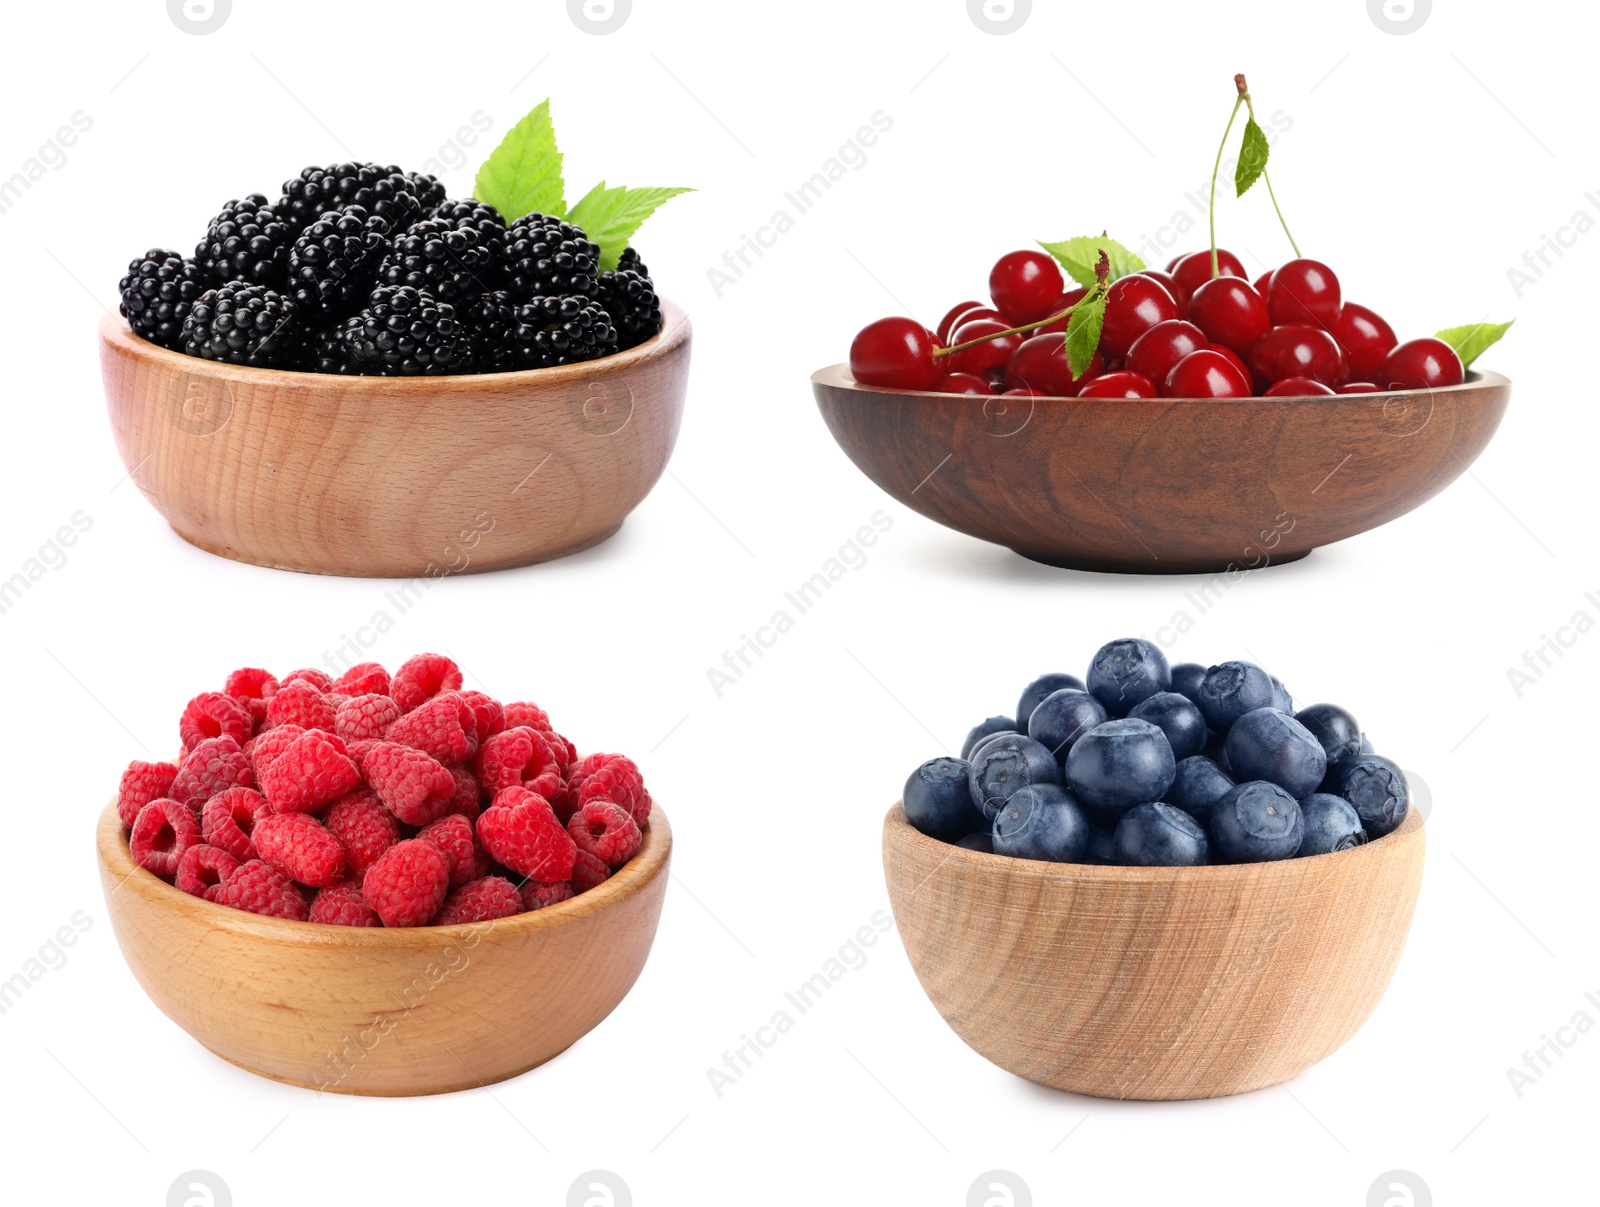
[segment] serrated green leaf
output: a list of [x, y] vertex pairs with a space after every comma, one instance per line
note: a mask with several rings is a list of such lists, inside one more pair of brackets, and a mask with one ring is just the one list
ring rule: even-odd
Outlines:
[[547, 99], [522, 118], [505, 136], [479, 169], [474, 183], [474, 195], [478, 200], [494, 206], [508, 223], [530, 212], [539, 212], [565, 218], [566, 208], [562, 170], [563, 158], [558, 148]]
[[1065, 337], [1065, 345], [1069, 367], [1074, 381], [1083, 375], [1098, 347], [1106, 308], [1105, 294], [1095, 292], [1075, 305], [1070, 316]]
[[1512, 320], [1501, 324], [1481, 323], [1444, 329], [1436, 332], [1436, 337], [1455, 349], [1462, 362], [1464, 368], [1469, 368], [1480, 355], [1503, 337], [1516, 320]]
[[1095, 270], [1100, 251], [1104, 250], [1109, 256], [1111, 281], [1146, 268], [1142, 259], [1117, 241], [1102, 235], [1078, 237], [1055, 243], [1040, 242], [1040, 246], [1055, 258], [1067, 274], [1080, 285], [1091, 288], [1095, 283]]
[[1252, 116], [1246, 123], [1235, 173], [1236, 196], [1242, 196], [1265, 171], [1270, 152], [1270, 146], [1263, 131]]
[[654, 211], [671, 198], [694, 190], [686, 188], [646, 188], [608, 187], [602, 180], [572, 207], [568, 219], [581, 227], [589, 238], [600, 246], [600, 271], [613, 271], [634, 233]]

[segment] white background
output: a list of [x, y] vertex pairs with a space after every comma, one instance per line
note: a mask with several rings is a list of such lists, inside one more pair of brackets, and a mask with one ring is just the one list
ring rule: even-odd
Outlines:
[[[446, 1199], [557, 1203], [584, 1169], [616, 1170], [639, 1203], [961, 1202], [982, 1170], [1012, 1169], [1041, 1202], [1361, 1204], [1384, 1170], [1413, 1170], [1441, 1204], [1552, 1201], [1561, 1182], [1592, 1186], [1599, 1034], [1591, 1031], [1519, 1099], [1505, 1072], [1598, 995], [1592, 725], [1600, 636], [1587, 635], [1518, 699], [1506, 672], [1600, 588], [1592, 525], [1596, 233], [1587, 233], [1519, 299], [1506, 272], [1581, 209], [1600, 217], [1591, 97], [1593, 28], [1572, 4], [1441, 3], [1416, 34], [1381, 33], [1361, 2], [1037, 6], [1020, 33], [982, 33], [958, 0], [770, 5], [639, 0], [619, 33], [585, 34], [559, 4], [241, 1], [215, 34], [180, 33], [157, 0], [8, 6], [0, 178], [18, 169], [78, 110], [92, 129], [0, 219], [0, 330], [8, 376], [0, 579], [19, 569], [80, 510], [93, 527], [1, 620], [8, 794], [0, 980], [18, 970], [80, 909], [92, 923], [60, 966], [3, 1014], [8, 1201], [160, 1203], [180, 1171], [214, 1170], [241, 1204]], [[575, 195], [594, 180], [698, 187], [654, 218], [637, 241], [661, 288], [691, 312], [696, 338], [688, 413], [671, 473], [610, 543], [555, 565], [443, 582], [376, 649], [391, 666], [417, 650], [449, 650], [487, 691], [541, 702], [580, 746], [633, 753], [677, 829], [675, 876], [654, 954], [635, 990], [607, 1022], [554, 1063], [490, 1091], [392, 1102], [315, 1095], [241, 1073], [208, 1054], [148, 1003], [119, 956], [94, 873], [91, 828], [127, 759], [170, 753], [182, 703], [239, 664], [311, 665], [381, 606], [386, 583], [304, 577], [235, 565], [187, 547], [123, 477], [104, 417], [94, 331], [126, 261], [154, 244], [190, 248], [224, 198], [276, 188], [305, 164], [355, 157], [422, 166], [482, 109], [495, 129], [446, 180], [462, 196], [493, 137], [550, 95]], [[1338, 700], [1433, 793], [1427, 873], [1412, 935], [1390, 992], [1347, 1047], [1289, 1085], [1221, 1101], [1152, 1106], [1077, 1098], [1019, 1082], [966, 1049], [922, 996], [893, 931], [737, 1085], [715, 1096], [706, 1072], [886, 905], [877, 834], [905, 776], [1050, 668], [1080, 672], [1097, 644], [1169, 622], [1191, 581], [1051, 571], [934, 525], [891, 502], [849, 465], [818, 419], [807, 381], [868, 319], [907, 308], [931, 323], [1011, 247], [1105, 229], [1133, 246], [1203, 187], [1241, 68], [1263, 109], [1293, 118], [1274, 150], [1273, 181], [1298, 239], [1407, 337], [1488, 317], [1519, 322], [1484, 362], [1516, 382], [1504, 426], [1470, 474], [1414, 514], [1294, 565], [1249, 576], [1169, 651], [1174, 660], [1255, 656], [1304, 699]], [[721, 699], [706, 672], [883, 508], [893, 526], [856, 570]], [[881, 109], [894, 127], [740, 282], [716, 296], [706, 273]], [[1218, 202], [1221, 237], [1256, 270], [1288, 255], [1264, 196]]]

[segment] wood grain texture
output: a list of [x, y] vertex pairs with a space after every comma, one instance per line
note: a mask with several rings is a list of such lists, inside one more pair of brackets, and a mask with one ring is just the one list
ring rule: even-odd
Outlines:
[[118, 450], [134, 481], [181, 537], [213, 553], [270, 567], [348, 576], [417, 577], [500, 569], [555, 558], [593, 545], [611, 535], [660, 479], [677, 438], [687, 386], [691, 341], [689, 320], [677, 306], [663, 300], [664, 330], [634, 349], [590, 363], [524, 372], [423, 378], [349, 377], [227, 366], [171, 352], [134, 336], [120, 317], [108, 315], [99, 328], [103, 382]]
[[292, 1084], [344, 1093], [391, 1096], [439, 1093], [492, 1083], [525, 1072], [563, 1051], [605, 1019], [635, 983], [652, 945], [668, 881], [672, 836], [662, 810], [654, 809], [640, 852], [605, 883], [560, 905], [483, 924], [401, 929], [359, 929], [272, 919], [204, 901], [172, 887], [133, 863], [113, 804], [99, 820], [97, 843], [102, 884], [115, 935], [134, 976], [163, 1013], [213, 1052], [253, 1072]]
[[1320, 1061], [1346, 1042], [1366, 1021], [1391, 980], [1410, 925], [1423, 874], [1424, 828], [1416, 809], [1393, 835], [1348, 852], [1272, 863], [1192, 868], [1131, 868], [1054, 864], [972, 852], [924, 836], [908, 824], [898, 804], [884, 820], [883, 855], [892, 909], [911, 964], [936, 1009], [968, 1045], [1001, 1068], [1040, 1084], [1099, 1097], [1145, 1099], [1216, 1097], [1278, 1084]]
[[1312, 549], [1376, 527], [1415, 508], [1455, 480], [1488, 444], [1509, 402], [1510, 382], [1495, 373], [1476, 374], [1460, 387], [1386, 395], [1202, 400], [1057, 399], [905, 393], [856, 385], [844, 364], [814, 374], [813, 392], [831, 433], [858, 468], [900, 502], [935, 521], [1046, 563], [1079, 569], [1145, 573], [1188, 573], [1254, 569], [1303, 557]]

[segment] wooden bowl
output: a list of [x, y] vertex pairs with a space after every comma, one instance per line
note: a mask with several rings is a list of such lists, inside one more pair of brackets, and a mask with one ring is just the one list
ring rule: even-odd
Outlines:
[[611, 357], [576, 365], [522, 372], [421, 378], [353, 377], [235, 367], [175, 353], [134, 336], [123, 319], [107, 315], [100, 328], [102, 375], [117, 448], [135, 483], [185, 541], [229, 558], [277, 568], [348, 576], [418, 577], [493, 570], [556, 558], [591, 546], [611, 536], [661, 477], [676, 440], [686, 393], [691, 341], [689, 320], [677, 306], [663, 300], [664, 329], [646, 343]]
[[1410, 925], [1422, 877], [1425, 832], [1417, 809], [1389, 836], [1346, 852], [1271, 863], [1179, 868], [1106, 867], [1038, 862], [975, 852], [937, 841], [914, 830], [897, 804], [884, 820], [883, 857], [894, 916], [912, 966], [937, 1010], [967, 1045], [1013, 1074], [1059, 1089], [1106, 1098], [1184, 1099], [1227, 1095], [1285, 1082], [1338, 1049], [1364, 1024], [1390, 982]]
[[667, 884], [672, 838], [666, 816], [654, 809], [639, 853], [604, 883], [564, 903], [489, 923], [400, 929], [362, 929], [267, 918], [188, 895], [133, 863], [114, 805], [100, 819], [96, 838], [101, 879], [115, 935], [133, 974], [159, 1009], [208, 1049], [251, 1072], [296, 1085], [344, 1093], [393, 1096], [440, 1093], [493, 1083], [523, 1073], [562, 1052], [603, 1020], [634, 985], [652, 945]]
[[814, 394], [831, 433], [858, 468], [899, 502], [951, 528], [1010, 548], [1035, 561], [1076, 569], [1147, 573], [1227, 572], [1296, 560], [1314, 548], [1376, 527], [1411, 510], [1455, 480], [1488, 444], [1507, 406], [1511, 383], [1495, 373], [1474, 374], [1461, 386], [1386, 394], [1230, 399], [1061, 399], [904, 392], [859, 386], [843, 364], [813, 374]]

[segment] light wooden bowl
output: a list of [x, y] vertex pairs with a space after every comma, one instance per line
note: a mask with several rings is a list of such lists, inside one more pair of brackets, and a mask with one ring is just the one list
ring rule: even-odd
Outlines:
[[228, 366], [176, 353], [134, 336], [123, 319], [109, 315], [100, 325], [101, 370], [117, 448], [133, 480], [182, 538], [215, 554], [270, 567], [336, 575], [409, 578], [501, 569], [572, 554], [610, 537], [663, 474], [679, 430], [690, 361], [690, 323], [681, 309], [663, 300], [664, 329], [652, 339], [620, 354], [583, 364], [523, 372], [419, 378], [337, 376]]
[[652, 946], [667, 884], [672, 838], [666, 815], [654, 809], [639, 853], [603, 884], [556, 906], [487, 923], [400, 929], [360, 929], [268, 918], [208, 902], [168, 885], [133, 862], [113, 804], [100, 819], [96, 838], [101, 879], [115, 935], [134, 976], [163, 1013], [216, 1054], [262, 1076], [305, 1087], [354, 1094], [395, 1096], [440, 1093], [489, 1084], [523, 1073], [565, 1050], [602, 1021], [634, 985]]
[[1231, 399], [1059, 399], [906, 392], [859, 386], [842, 363], [812, 375], [815, 398], [833, 436], [859, 469], [902, 504], [953, 529], [1006, 546], [1033, 560], [1074, 569], [1163, 574], [1249, 570], [1299, 559], [1312, 549], [1379, 526], [1419, 506], [1457, 478], [1488, 444], [1508, 404], [1511, 383], [1495, 373], [1475, 373], [1461, 386], [1387, 394]]
[[1320, 1061], [1346, 1042], [1368, 1018], [1390, 982], [1410, 925], [1422, 878], [1425, 830], [1416, 808], [1392, 835], [1346, 852], [1271, 863], [1177, 868], [1106, 867], [1038, 862], [975, 852], [937, 841], [913, 829], [897, 804], [884, 820], [883, 857], [894, 916], [912, 966], [936, 1009], [966, 1044], [1003, 1069], [1046, 1086], [1106, 1098], [1185, 1099], [1227, 1095], [1281, 1083]]

